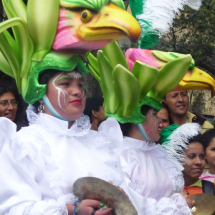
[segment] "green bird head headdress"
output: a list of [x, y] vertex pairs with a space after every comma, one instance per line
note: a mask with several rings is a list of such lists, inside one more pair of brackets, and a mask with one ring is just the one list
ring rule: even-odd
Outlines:
[[115, 117], [120, 123], [133, 123], [138, 124], [143, 122], [146, 118], [141, 113], [141, 107], [144, 105], [148, 105], [157, 110], [161, 109], [161, 100], [165, 94], [175, 88], [182, 79], [190, 67], [191, 67], [195, 64], [190, 55], [181, 55], [175, 53], [175, 57], [170, 60], [159, 69], [155, 65], [156, 62], [150, 62], [148, 57], [150, 50], [132, 49], [127, 50], [125, 56], [116, 42], [114, 42], [101, 49], [97, 54], [97, 59], [90, 53], [88, 53], [88, 58], [90, 63], [89, 67], [92, 74], [99, 82], [104, 96], [104, 104], [106, 115], [110, 117]]
[[[28, 0], [27, 7], [22, 0], [2, 0], [3, 4], [8, 20], [0, 23], [0, 70], [15, 79], [19, 91], [27, 103], [31, 104], [40, 99], [46, 94], [46, 85], [40, 85], [38, 82], [39, 75], [45, 70], [53, 69], [68, 72], [76, 68], [83, 74], [88, 72], [86, 65], [85, 55], [87, 51], [100, 48], [115, 40], [129, 37], [134, 43], [139, 39], [141, 31], [139, 24], [129, 13], [124, 10], [124, 4], [122, 0], [32, 0]], [[14, 37], [8, 32], [8, 28], [12, 28]]]

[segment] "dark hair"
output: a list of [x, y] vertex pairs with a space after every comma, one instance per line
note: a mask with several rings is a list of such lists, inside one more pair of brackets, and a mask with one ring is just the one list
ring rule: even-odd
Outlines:
[[[62, 72], [62, 71], [51, 69], [49, 70], [44, 70], [39, 76], [38, 84], [39, 83], [41, 85], [47, 85], [50, 79], [54, 77], [57, 74]], [[33, 106], [35, 109], [36, 113], [38, 113], [38, 107], [40, 106], [40, 102], [38, 101], [36, 101], [33, 105]]]
[[[119, 123], [123, 134], [123, 136], [127, 136], [129, 135], [129, 131], [131, 130], [132, 123], [124, 123], [126, 124]], [[141, 112], [145, 117], [147, 113], [152, 109], [153, 109], [153, 108], [147, 105], [143, 105], [141, 108]]]
[[175, 124], [174, 123], [171, 116], [169, 107], [168, 106], [165, 102], [162, 102], [162, 107], [166, 109], [168, 113], [169, 125]]
[[189, 139], [189, 143], [186, 145], [192, 144], [190, 143], [198, 142], [202, 144], [204, 148], [203, 138], [202, 140], [202, 135], [200, 134], [197, 135]]
[[84, 114], [89, 116], [90, 118], [90, 122], [91, 120], [92, 112], [93, 110], [98, 111], [99, 111], [101, 106], [103, 106], [104, 98], [102, 97], [90, 97], [92, 98], [87, 98], [86, 103], [86, 108], [85, 106]]
[[27, 119], [25, 111], [27, 106], [24, 101], [22, 97], [19, 93], [16, 87], [15, 87], [16, 85], [14, 80], [12, 81], [6, 81], [6, 82], [2, 80], [0, 83], [0, 96], [1, 96], [6, 93], [11, 92], [14, 96], [16, 100], [17, 102], [18, 100], [18, 105], [16, 115], [14, 122], [17, 126], [17, 130], [20, 130], [22, 126], [27, 126]]
[[204, 145], [204, 149], [206, 150], [206, 149], [210, 144], [213, 138], [215, 138], [215, 129], [209, 129], [211, 130], [207, 130], [203, 135], [202, 133], [201, 139], [202, 137], [202, 141]]

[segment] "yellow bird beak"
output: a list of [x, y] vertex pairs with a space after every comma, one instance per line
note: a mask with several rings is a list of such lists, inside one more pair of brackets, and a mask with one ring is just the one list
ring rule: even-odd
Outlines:
[[126, 11], [122, 9], [111, 3], [102, 8], [102, 10], [98, 13], [94, 15], [92, 19], [89, 23], [85, 23], [81, 25], [77, 32], [78, 35], [86, 41], [106, 40], [110, 40], [110, 42], [115, 41], [120, 39], [124, 39], [128, 37], [133, 43], [138, 41], [139, 38], [141, 34], [141, 29], [139, 24], [135, 18]]
[[215, 81], [210, 75], [203, 71], [195, 67], [194, 67], [192, 71], [188, 71], [184, 77], [179, 84], [179, 86], [188, 90], [205, 90], [210, 89], [213, 97], [215, 94]]

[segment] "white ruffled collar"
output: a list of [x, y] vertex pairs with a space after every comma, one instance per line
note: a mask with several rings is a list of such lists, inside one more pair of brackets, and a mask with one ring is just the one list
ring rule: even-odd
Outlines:
[[88, 116], [82, 114], [82, 115], [79, 119], [75, 121], [71, 127], [71, 128], [68, 129], [68, 122], [64, 121], [50, 115], [43, 113], [36, 114], [36, 113], [31, 110], [28, 109], [26, 112], [27, 112], [27, 115], [29, 122], [30, 125], [42, 125], [47, 130], [50, 132], [59, 134], [65, 136], [81, 136], [86, 135], [89, 131], [91, 127], [90, 121]]
[[156, 143], [152, 141], [148, 142], [132, 138], [126, 136], [125, 138], [124, 136], [124, 145], [123, 143], [124, 148], [128, 148], [132, 150], [132, 149], [135, 150], [148, 151], [154, 149], [156, 147]]

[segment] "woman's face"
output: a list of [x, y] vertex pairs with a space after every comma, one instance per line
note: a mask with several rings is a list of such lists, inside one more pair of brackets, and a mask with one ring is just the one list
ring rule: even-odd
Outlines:
[[161, 123], [159, 124], [163, 124], [162, 125], [158, 127], [159, 132], [161, 132], [163, 128], [165, 128], [169, 126], [170, 125], [169, 120], [168, 112], [167, 109], [163, 108], [157, 113], [159, 114], [157, 114], [160, 119], [161, 119]]
[[185, 150], [185, 157], [186, 161], [184, 166], [183, 175], [184, 173], [185, 182], [186, 184], [186, 178], [189, 180], [198, 180], [202, 173], [204, 169], [205, 165], [205, 156], [204, 149], [201, 143], [197, 142], [190, 143], [187, 150]]
[[215, 138], [213, 138], [210, 143], [206, 149], [206, 159], [210, 169], [210, 172], [212, 169], [214, 173], [215, 167]]
[[0, 117], [5, 117], [11, 120], [12, 121], [14, 121], [16, 117], [17, 108], [18, 108], [16, 99], [13, 93], [11, 92], [8, 92], [4, 93], [4, 94], [0, 96]]
[[158, 128], [159, 122], [160, 124], [160, 120], [157, 116], [157, 111], [153, 109], [151, 109], [147, 112], [145, 122], [144, 120], [143, 125], [150, 139], [150, 140], [154, 141], [158, 141], [160, 138]]
[[[63, 72], [56, 75], [48, 82], [46, 95], [51, 103], [52, 105], [59, 114], [64, 118], [71, 121], [74, 121], [80, 117], [84, 110], [86, 102], [86, 96], [84, 90], [84, 82], [80, 72], [76, 71], [72, 71], [70, 72]], [[47, 109], [49, 108], [45, 107], [44, 112], [51, 115], [53, 114]]]

